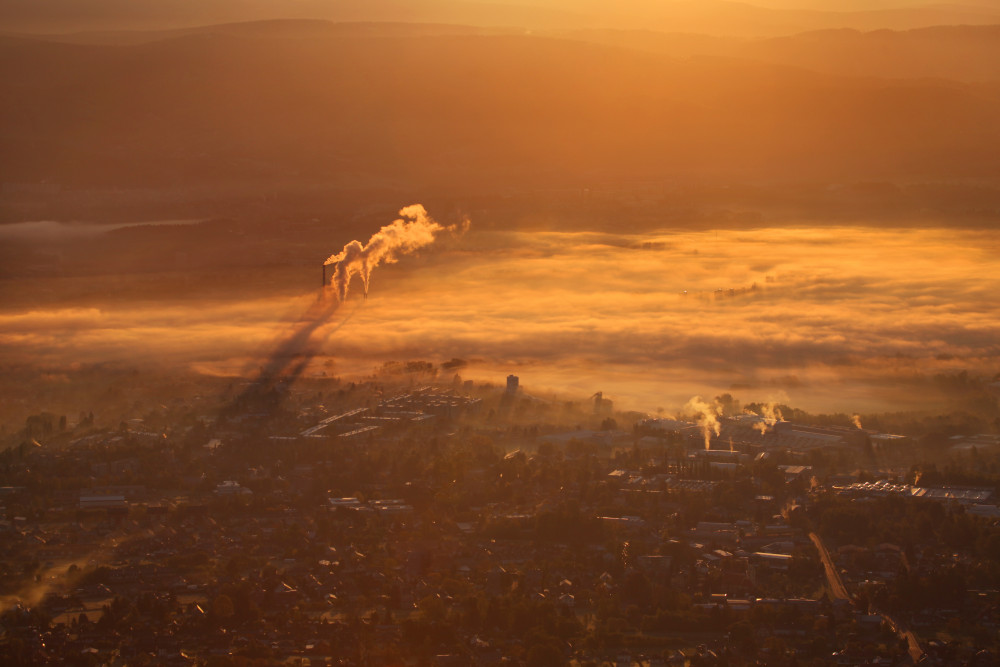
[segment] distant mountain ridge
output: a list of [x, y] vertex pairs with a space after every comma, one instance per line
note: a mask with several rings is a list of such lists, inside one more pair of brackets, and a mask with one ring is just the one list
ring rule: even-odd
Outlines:
[[198, 35], [226, 35], [236, 37], [275, 39], [301, 39], [334, 38], [341, 36], [422, 36], [494, 34], [524, 34], [523, 29], [493, 28], [454, 24], [385, 22], [337, 22], [321, 19], [269, 19], [269, 20], [237, 22], [161, 30], [123, 30], [36, 34], [32, 33], [9, 33], [3, 36], [84, 45], [118, 45], [131, 46]]
[[371, 21], [453, 23], [482, 26], [526, 28], [536, 30], [600, 28], [629, 29], [650, 29], [667, 32], [688, 32], [749, 37], [770, 37], [831, 28], [852, 28], [862, 30], [891, 29], [899, 30], [940, 25], [1000, 23], [1000, 5], [971, 0], [964, 3], [931, 5], [915, 2], [910, 7], [823, 11], [804, 9], [778, 9], [722, 0], [636, 0], [626, 3], [610, 3], [603, 0], [548, 0], [544, 2], [516, 1], [426, 0], [219, 0], [136, 2], [132, 0], [6, 0], [0, 4], [0, 32], [65, 32], [176, 28], [231, 22], [286, 18], [331, 20], [341, 22]]
[[970, 82], [1000, 80], [1000, 25], [978, 26], [940, 26], [901, 31], [878, 30], [865, 32], [851, 29], [832, 29], [764, 39], [738, 39], [695, 34], [672, 34], [649, 31], [586, 30], [582, 31], [555, 31], [551, 35], [684, 58], [695, 56], [720, 56], [746, 58], [777, 64], [786, 64], [832, 74], [855, 76], [879, 76], [893, 78], [937, 77]]
[[[2, 181], [116, 185], [292, 180], [478, 184], [495, 189], [510, 185], [557, 186], [610, 178], [644, 179], [696, 174], [712, 178], [866, 180], [893, 178], [997, 178], [1000, 174], [1000, 91], [997, 86], [928, 79], [895, 80], [837, 75], [732, 56], [699, 56], [683, 59], [574, 40], [522, 34], [428, 34], [428, 27], [261, 24], [190, 31], [172, 38], [128, 46], [83, 45], [14, 38], [0, 39], [0, 97], [16, 102], [0, 107], [0, 154], [5, 155]], [[317, 31], [313, 37], [279, 38], [292, 28]]]
[[[901, 31], [880, 30], [867, 32], [851, 29], [829, 29], [767, 39], [745, 39], [689, 33], [667, 33], [650, 30], [619, 30], [605, 29], [541, 31], [538, 36], [576, 40], [681, 58], [700, 56], [717, 56], [752, 59], [779, 65], [789, 65], [837, 75], [901, 78], [934, 77], [970, 82], [1000, 80], [1000, 28], [999, 24], [979, 26], [939, 26]], [[277, 19], [151, 31], [117, 31], [7, 36], [82, 45], [135, 45], [198, 35], [222, 35], [247, 38], [308, 39], [355, 37], [398, 37], [462, 35], [524, 35], [524, 30], [515, 28], [492, 28], [453, 24], [376, 22], [342, 23], [312, 19]]]

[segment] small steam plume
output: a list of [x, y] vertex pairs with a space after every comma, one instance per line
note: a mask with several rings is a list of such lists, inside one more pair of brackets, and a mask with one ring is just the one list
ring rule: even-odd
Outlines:
[[334, 266], [330, 282], [335, 287], [338, 298], [342, 301], [346, 298], [350, 281], [354, 275], [361, 276], [365, 298], [368, 292], [372, 270], [380, 264], [396, 262], [400, 254], [406, 254], [433, 243], [438, 233], [442, 231], [465, 231], [469, 224], [467, 220], [458, 226], [444, 227], [432, 219], [422, 205], [415, 204], [402, 208], [399, 212], [400, 218], [383, 227], [363, 245], [358, 240], [353, 240], [344, 246], [341, 252], [331, 256], [325, 261], [324, 266]]
[[710, 449], [710, 443], [712, 435], [718, 436], [721, 432], [721, 425], [718, 419], [722, 412], [722, 407], [717, 401], [710, 404], [704, 401], [701, 396], [696, 396], [691, 398], [683, 408], [684, 412], [693, 412], [698, 415], [697, 422], [701, 428], [704, 440], [706, 450]]
[[[784, 421], [780, 409], [778, 409], [775, 402], [771, 401], [762, 407], [761, 412], [759, 415], [763, 420], [753, 425], [754, 429], [760, 431], [762, 436], [779, 421]], [[759, 414], [751, 410], [747, 410], [747, 414]]]
[[855, 427], [860, 430], [863, 428], [861, 422], [860, 417], [857, 413], [852, 416], [852, 422]]

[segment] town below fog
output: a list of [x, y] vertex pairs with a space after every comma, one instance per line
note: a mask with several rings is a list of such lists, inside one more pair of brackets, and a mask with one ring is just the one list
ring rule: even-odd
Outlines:
[[991, 665], [998, 659], [1000, 616], [1000, 436], [976, 434], [975, 425], [925, 421], [899, 434], [866, 427], [857, 415], [805, 413], [785, 405], [742, 403], [731, 394], [693, 401], [674, 417], [619, 411], [604, 394], [572, 398], [532, 394], [528, 375], [487, 383], [461, 379], [462, 361], [393, 363], [358, 381], [316, 375], [267, 385], [222, 378], [111, 424], [98, 410], [68, 416], [42, 411], [6, 437], [0, 464], [1, 661], [5, 664], [298, 665]]

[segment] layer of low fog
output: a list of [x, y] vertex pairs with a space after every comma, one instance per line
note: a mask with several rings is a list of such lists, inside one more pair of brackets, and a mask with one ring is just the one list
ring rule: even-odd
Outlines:
[[[327, 323], [315, 329], [308, 351], [317, 355], [305, 374], [364, 374], [388, 360], [469, 360], [462, 377], [496, 380], [513, 371], [531, 391], [554, 390], [578, 399], [601, 389], [621, 407], [647, 410], [680, 408], [691, 395], [733, 391], [746, 400], [762, 400], [781, 391], [792, 404], [814, 409], [850, 411], [931, 407], [940, 397], [915, 389], [923, 377], [962, 370], [990, 374], [1000, 371], [1000, 261], [995, 234], [977, 231], [880, 229], [872, 227], [793, 228], [647, 234], [482, 232], [474, 228], [467, 235], [374, 271], [367, 301], [357, 283]], [[165, 363], [206, 373], [252, 375], [320, 294], [304, 292], [296, 296], [184, 298], [153, 302], [89, 302], [88, 307], [28, 308], [0, 313], [0, 348], [7, 363], [29, 359], [49, 369], [80, 362]]]

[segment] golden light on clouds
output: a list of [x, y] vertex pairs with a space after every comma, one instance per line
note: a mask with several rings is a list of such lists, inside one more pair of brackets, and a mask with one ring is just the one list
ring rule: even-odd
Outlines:
[[[983, 372], [1000, 370], [1000, 256], [994, 234], [977, 231], [851, 227], [811, 227], [645, 234], [474, 232], [450, 247], [382, 269], [367, 302], [351, 300], [316, 334], [321, 350], [313, 369], [343, 374], [369, 372], [385, 360], [467, 358], [463, 376], [495, 380], [508, 372], [518, 372], [527, 388], [587, 395], [601, 389], [621, 407], [649, 410], [680, 407], [692, 395], [731, 391], [754, 401], [783, 390], [795, 405], [847, 410], [916, 406], [932, 397], [909, 395], [904, 384], [923, 375], [968, 368]], [[249, 372], [316, 295], [231, 302], [8, 312], [0, 316], [0, 343], [5, 349], [55, 364], [75, 360], [167, 360], [209, 369]]]

